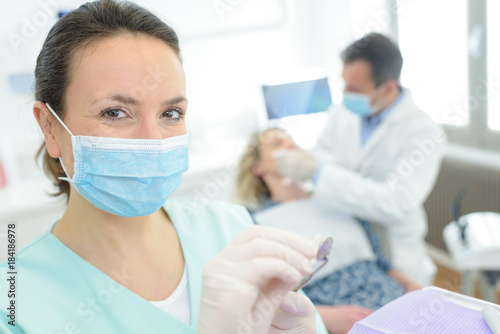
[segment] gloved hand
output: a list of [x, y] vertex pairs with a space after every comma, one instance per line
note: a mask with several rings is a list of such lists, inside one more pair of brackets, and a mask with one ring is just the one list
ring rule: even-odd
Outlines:
[[278, 332], [278, 327], [285, 329], [278, 333], [295, 333], [300, 327], [300, 333], [315, 333], [315, 324], [314, 311], [306, 298], [290, 291], [304, 276], [312, 271], [311, 261], [315, 256], [315, 248], [312, 242], [294, 233], [265, 226], [252, 226], [240, 234], [216, 256], [209, 261], [203, 270], [200, 310], [197, 334], [266, 334]]
[[311, 321], [311, 319], [315, 320], [315, 309], [313, 304], [308, 297], [297, 292], [290, 291], [285, 296], [272, 321], [272, 327], [268, 334], [276, 334], [285, 333], [289, 334], [302, 333], [316, 333], [316, 325], [315, 321]]
[[285, 177], [290, 177], [297, 180], [304, 181], [310, 180], [313, 176], [319, 164], [316, 158], [310, 153], [304, 150], [297, 149], [295, 150], [280, 150], [273, 153], [273, 157], [276, 161], [278, 170], [281, 175]]

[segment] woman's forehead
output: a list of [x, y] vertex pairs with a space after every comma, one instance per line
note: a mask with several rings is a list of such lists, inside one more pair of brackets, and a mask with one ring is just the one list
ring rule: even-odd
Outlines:
[[271, 129], [262, 133], [260, 137], [260, 144], [264, 144], [278, 140], [285, 139], [290, 139], [290, 137], [284, 130], [278, 129]]
[[138, 98], [149, 98], [153, 95], [158, 94], [185, 95], [185, 77], [181, 62], [175, 52], [162, 40], [141, 35], [124, 34], [117, 36], [101, 39], [92, 43], [74, 55], [70, 84], [68, 88], [68, 94], [73, 87], [73, 93], [83, 93], [95, 100], [102, 94], [107, 95], [117, 92], [128, 92]]

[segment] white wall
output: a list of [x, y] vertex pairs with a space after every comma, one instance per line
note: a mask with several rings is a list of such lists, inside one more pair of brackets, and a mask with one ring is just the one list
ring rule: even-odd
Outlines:
[[[265, 113], [259, 85], [280, 73], [292, 73], [302, 68], [321, 67], [330, 72], [335, 101], [339, 100], [341, 86], [339, 53], [359, 29], [351, 21], [352, 2], [345, 0], [240, 0], [191, 0], [187, 1], [171, 0], [166, 1], [138, 0], [138, 2], [173, 24], [180, 36], [182, 52], [187, 79], [189, 104], [188, 113], [188, 128], [192, 135], [192, 164], [177, 194], [191, 196], [203, 195], [209, 199], [216, 198], [231, 199], [230, 182], [216, 182], [217, 176], [225, 173], [232, 178], [240, 150], [248, 136], [259, 127], [259, 114]], [[0, 2], [0, 135], [0, 142], [15, 152], [13, 161], [17, 164], [17, 180], [12, 179], [9, 187], [0, 191], [0, 198], [9, 198], [0, 205], [0, 218], [15, 219], [17, 212], [53, 204], [55, 212], [59, 212], [63, 206], [54, 203], [43, 191], [51, 188], [44, 175], [34, 161], [34, 154], [41, 142], [41, 136], [32, 114], [33, 101], [31, 83], [26, 84], [26, 93], [13, 92], [7, 79], [11, 75], [33, 73], [36, 58], [46, 35], [57, 19], [56, 13], [60, 10], [75, 8], [84, 1], [70, 0], [26, 0], [22, 2]], [[221, 16], [214, 6], [222, 3], [233, 7]], [[54, 222], [51, 216], [45, 220], [45, 224]], [[368, 9], [373, 2], [365, 1]], [[213, 184], [218, 184], [219, 190], [214, 190]], [[38, 195], [26, 196], [35, 191]]]
[[[351, 1], [304, 0], [257, 0], [248, 1], [209, 0], [169, 1], [136, 0], [173, 24], [181, 38], [182, 53], [188, 80], [188, 92], [190, 100], [189, 121], [194, 137], [203, 138], [207, 132], [211, 137], [217, 133], [222, 136], [240, 134], [256, 124], [254, 113], [263, 109], [259, 85], [272, 74], [307, 67], [326, 67], [329, 71], [336, 90], [340, 89], [340, 63], [337, 57], [341, 50], [354, 36], [380, 26], [375, 19], [376, 10], [366, 10], [363, 16], [358, 13], [361, 6], [381, 7], [385, 0], [370, 1], [364, 0]], [[31, 112], [32, 94], [13, 94], [8, 83], [8, 75], [33, 72], [36, 56], [49, 29], [56, 20], [56, 12], [60, 9], [72, 9], [84, 1], [73, 0], [27, 0], [16, 4], [0, 2], [0, 73], [0, 92], [2, 99], [0, 134], [21, 137], [21, 142], [31, 138], [25, 138], [38, 132]], [[217, 14], [215, 3], [225, 3], [233, 5], [233, 10], [225, 12], [223, 21]], [[270, 10], [275, 17], [253, 18], [255, 13], [262, 14]], [[356, 6], [355, 22], [351, 20], [351, 6]], [[19, 44], [12, 43], [13, 36], [17, 36]], [[201, 23], [199, 17], [206, 17]], [[207, 143], [197, 143], [202, 146]], [[364, 19], [367, 23], [361, 24]]]
[[[180, 2], [172, 0], [159, 2], [144, 0], [137, 2], [149, 8], [161, 17], [173, 23], [181, 38], [182, 55], [188, 80], [188, 96], [190, 103], [188, 114], [188, 126], [193, 138], [192, 147], [193, 153], [212, 151], [216, 147], [217, 153], [234, 152], [234, 148], [258, 127], [258, 114], [263, 112], [260, 84], [275, 73], [290, 72], [303, 67], [326, 67], [338, 76], [338, 46], [349, 38], [348, 29], [338, 29], [348, 23], [349, 15], [344, 14], [349, 11], [348, 1], [304, 1], [300, 0], [250, 1], [225, 1], [233, 5], [233, 10], [225, 12], [222, 20], [214, 6], [224, 1], [193, 0]], [[57, 19], [56, 13], [61, 10], [74, 8], [83, 2], [74, 0], [27, 0], [14, 4], [4, 2], [0, 3], [0, 73], [0, 90], [2, 105], [0, 109], [0, 140], [16, 150], [21, 180], [43, 177], [40, 169], [35, 166], [32, 157], [41, 140], [37, 125], [32, 115], [33, 100], [31, 82], [26, 85], [27, 93], [18, 94], [12, 91], [7, 76], [33, 72], [37, 55], [48, 31]], [[262, 14], [260, 19], [255, 19], [255, 13]]]

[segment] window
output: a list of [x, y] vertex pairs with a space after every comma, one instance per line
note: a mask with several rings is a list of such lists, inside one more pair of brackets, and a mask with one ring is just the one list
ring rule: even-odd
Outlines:
[[354, 38], [357, 39], [371, 32], [389, 33], [389, 29], [390, 13], [387, 8], [387, 0], [372, 0], [368, 1], [364, 0], [351, 0], [350, 5], [352, 28], [354, 34]]
[[488, 67], [487, 74], [489, 79], [488, 96], [488, 128], [494, 130], [500, 131], [500, 44], [499, 40], [500, 30], [500, 22], [496, 14], [500, 13], [500, 1], [496, 0], [489, 0], [487, 4], [488, 11], [487, 20], [487, 69]]
[[494, 15], [500, 11], [500, 2], [496, 0], [446, 0], [434, 1], [430, 0], [406, 1], [388, 0], [389, 5], [397, 4], [397, 25], [391, 26], [393, 36], [397, 36], [404, 59], [402, 78], [402, 84], [411, 89], [416, 103], [436, 121], [442, 124], [447, 134], [450, 143], [492, 150], [500, 151], [500, 44], [498, 40], [500, 29], [500, 20]]
[[437, 122], [462, 127], [469, 123], [469, 111], [471, 104], [468, 94], [467, 37], [467, 5], [466, 0], [420, 0], [411, 2], [400, 2], [398, 22], [399, 34], [399, 42], [404, 61], [402, 76], [402, 85], [409, 88], [417, 105]]

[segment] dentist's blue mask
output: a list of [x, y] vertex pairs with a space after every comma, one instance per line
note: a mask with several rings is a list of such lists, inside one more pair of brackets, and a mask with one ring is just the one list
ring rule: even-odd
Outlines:
[[371, 98], [369, 94], [364, 94], [349, 92], [343, 92], [343, 102], [344, 106], [352, 112], [362, 117], [366, 117], [374, 114], [380, 110], [380, 106], [376, 105], [372, 106], [371, 103]]
[[96, 207], [119, 216], [132, 217], [149, 215], [161, 208], [180, 183], [183, 172], [188, 169], [188, 152], [189, 134], [163, 139], [131, 139], [85, 136], [75, 136], [71, 132], [48, 104], [47, 108], [69, 133], [72, 141], [74, 161], [74, 176], [70, 178], [61, 160], [61, 164], [67, 176], [59, 179], [67, 181], [84, 197]]

